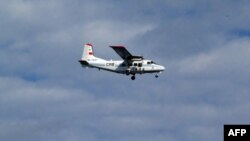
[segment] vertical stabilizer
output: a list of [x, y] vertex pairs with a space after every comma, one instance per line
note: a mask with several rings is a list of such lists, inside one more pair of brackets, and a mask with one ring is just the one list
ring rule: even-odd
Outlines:
[[83, 49], [82, 60], [85, 60], [95, 58], [94, 55], [93, 48], [92, 44], [88, 43], [86, 44], [85, 44]]

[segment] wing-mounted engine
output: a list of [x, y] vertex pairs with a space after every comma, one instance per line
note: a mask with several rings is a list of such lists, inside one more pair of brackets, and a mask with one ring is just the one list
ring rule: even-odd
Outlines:
[[129, 52], [128, 51], [125, 47], [121, 46], [109, 46], [114, 49], [114, 50], [124, 61], [127, 65], [128, 66], [126, 72], [127, 76], [128, 75], [132, 74], [134, 76], [136, 74], [141, 74], [145, 72], [145, 68], [143, 66], [144, 60], [143, 56], [134, 56]]
[[144, 64], [143, 57], [141, 61], [141, 59], [137, 59], [129, 60], [128, 67], [126, 71], [127, 76], [128, 75], [133, 74], [131, 75], [140, 74], [144, 73], [144, 71], [145, 71], [143, 66]]
[[127, 58], [127, 60], [134, 61], [142, 61], [144, 59], [143, 56], [131, 56]]

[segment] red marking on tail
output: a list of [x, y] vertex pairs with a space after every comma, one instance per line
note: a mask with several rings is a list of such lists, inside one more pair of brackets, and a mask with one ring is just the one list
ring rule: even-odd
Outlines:
[[90, 43], [85, 44], [92, 47], [92, 44]]

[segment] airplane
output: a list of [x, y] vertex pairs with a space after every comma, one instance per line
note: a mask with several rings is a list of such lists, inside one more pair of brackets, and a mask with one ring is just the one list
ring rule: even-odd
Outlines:
[[156, 64], [154, 61], [145, 59], [141, 56], [135, 56], [130, 53], [124, 46], [109, 46], [124, 60], [110, 60], [110, 61], [100, 58], [94, 56], [93, 45], [90, 43], [84, 44], [82, 57], [79, 61], [83, 68], [96, 68], [100, 70], [104, 70], [118, 73], [125, 74], [128, 76], [131, 75], [131, 80], [135, 80], [135, 75], [138, 74], [151, 73], [157, 73], [154, 77], [158, 78], [158, 73], [159, 73], [163, 72], [165, 69], [165, 67], [161, 65]]

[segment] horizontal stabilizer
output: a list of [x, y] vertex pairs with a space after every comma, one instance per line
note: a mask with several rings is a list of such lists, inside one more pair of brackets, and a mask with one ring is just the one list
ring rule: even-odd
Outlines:
[[82, 64], [80, 65], [85, 65], [86, 66], [90, 64], [86, 61], [84, 60], [80, 60], [78, 61]]

